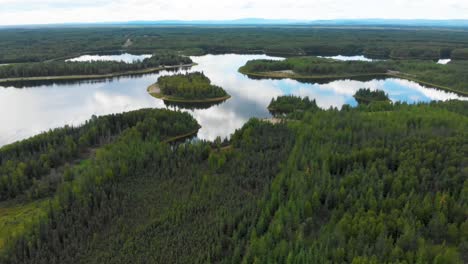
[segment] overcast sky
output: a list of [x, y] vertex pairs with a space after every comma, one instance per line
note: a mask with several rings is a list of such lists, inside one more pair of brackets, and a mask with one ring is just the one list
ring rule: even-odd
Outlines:
[[468, 18], [468, 0], [292, 0], [227, 0], [115, 0], [111, 1], [105, 0], [0, 0], [0, 25], [35, 24], [40, 24], [74, 22], [102, 22], [140, 20], [164, 20], [168, 19], [185, 20], [220, 20], [246, 18], [307, 19], [307, 20], [349, 18], [391, 18], [414, 19], [418, 18], [429, 19], [463, 19]]

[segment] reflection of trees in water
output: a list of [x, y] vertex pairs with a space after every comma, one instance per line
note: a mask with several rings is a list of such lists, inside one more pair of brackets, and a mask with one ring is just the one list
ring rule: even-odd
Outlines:
[[169, 108], [172, 109], [180, 109], [199, 110], [208, 109], [214, 106], [219, 105], [225, 102], [227, 100], [224, 100], [220, 102], [215, 102], [195, 103], [185, 103], [168, 101], [164, 100], [165, 105]]
[[26, 88], [42, 86], [47, 85], [63, 85], [86, 84], [91, 84], [104, 83], [109, 81], [112, 79], [116, 80], [115, 79], [120, 77], [116, 77], [112, 78], [102, 78], [98, 79], [80, 80], [32, 80], [18, 81], [14, 81], [4, 82], [0, 83], [0, 86], [6, 87], [21, 88]]
[[387, 76], [378, 74], [365, 76], [359, 76], [342, 78], [302, 78], [286, 77], [264, 76], [252, 75], [246, 74], [246, 75], [249, 79], [256, 80], [273, 80], [292, 79], [301, 83], [312, 84], [327, 84], [334, 81], [341, 80], [349, 80], [360, 81], [365, 82], [375, 80], [384, 80], [390, 78]]

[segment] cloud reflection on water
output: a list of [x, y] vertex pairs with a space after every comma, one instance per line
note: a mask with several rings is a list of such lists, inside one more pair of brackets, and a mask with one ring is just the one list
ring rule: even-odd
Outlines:
[[[202, 139], [212, 140], [219, 136], [226, 137], [239, 128], [251, 117], [269, 117], [267, 106], [272, 98], [285, 94], [292, 94], [309, 97], [316, 100], [321, 108], [340, 107], [344, 104], [357, 105], [352, 95], [360, 88], [383, 89], [393, 101], [422, 102], [433, 100], [460, 99], [458, 95], [434, 89], [429, 89], [410, 81], [397, 79], [373, 80], [364, 82], [352, 80], [339, 80], [324, 84], [304, 83], [289, 79], [277, 80], [252, 80], [236, 71], [249, 60], [262, 58], [279, 59], [261, 55], [228, 55], [209, 55], [191, 58], [199, 64], [188, 71], [203, 71], [215, 84], [223, 87], [232, 97], [225, 102], [207, 109], [188, 110], [198, 121], [202, 127], [198, 135]], [[147, 107], [156, 108], [166, 107], [163, 101], [152, 97], [146, 91], [147, 86], [157, 81], [158, 76], [174, 74], [174, 71], [163, 71], [158, 73], [129, 77], [122, 77], [100, 81], [82, 81], [74, 83], [40, 85], [32, 88], [0, 88], [0, 145], [7, 144], [36, 134], [49, 129], [66, 125], [79, 125], [92, 116], [123, 112]]]

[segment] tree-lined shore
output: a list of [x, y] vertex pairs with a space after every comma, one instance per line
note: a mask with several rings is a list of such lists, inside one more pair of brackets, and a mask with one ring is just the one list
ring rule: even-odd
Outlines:
[[340, 61], [332, 59], [313, 57], [293, 57], [281, 61], [273, 60], [253, 60], [248, 62], [238, 70], [239, 72], [254, 77], [277, 78], [289, 78], [307, 80], [337, 79], [350, 78], [375, 77], [394, 77], [411, 80], [432, 87], [464, 95], [468, 95], [468, 89], [466, 85], [468, 82], [468, 63], [465, 61], [453, 61], [446, 65], [438, 64], [432, 61], [420, 60], [381, 60], [369, 62], [363, 61]]
[[193, 61], [188, 57], [177, 55], [170, 53], [163, 53], [161, 54], [156, 54], [149, 58], [133, 63], [129, 63], [114, 61], [100, 61], [82, 62], [60, 61], [29, 63], [13, 64], [0, 67], [0, 82], [30, 81], [45, 80], [66, 80], [106, 78], [124, 75], [148, 73], [166, 69], [185, 67], [189, 67], [193, 65]]

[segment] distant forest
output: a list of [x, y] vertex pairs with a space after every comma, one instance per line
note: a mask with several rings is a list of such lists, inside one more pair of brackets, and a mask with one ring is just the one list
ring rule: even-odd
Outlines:
[[265, 53], [271, 55], [293, 56], [302, 55], [356, 55], [361, 54], [371, 58], [418, 59], [428, 59], [433, 60], [441, 58], [468, 59], [468, 31], [461, 30], [408, 28], [401, 30], [386, 28], [321, 28], [293, 26], [280, 27], [187, 27], [89, 28], [0, 29], [0, 63], [36, 62], [69, 57], [89, 53], [128, 52], [137, 54], [152, 53], [156, 50], [165, 50], [180, 51], [187, 55], [201, 54], [238, 53]]

